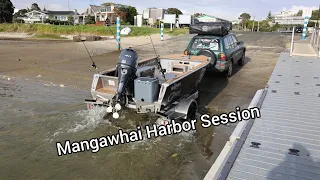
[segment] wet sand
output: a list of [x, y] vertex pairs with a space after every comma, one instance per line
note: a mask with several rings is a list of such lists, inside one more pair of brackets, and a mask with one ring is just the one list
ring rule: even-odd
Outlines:
[[[91, 61], [82, 44], [69, 42], [42, 42], [0, 41], [0, 98], [3, 105], [0, 110], [0, 149], [3, 149], [3, 155], [0, 161], [0, 179], [19, 179], [23, 177], [27, 179], [148, 179], [202, 179], [220, 152], [236, 124], [207, 128], [202, 128], [197, 123], [197, 132], [159, 138], [101, 149], [98, 153], [85, 152], [59, 157], [54, 143], [67, 140], [74, 141], [87, 140], [115, 133], [120, 128], [126, 130], [135, 129], [137, 125], [152, 123], [156, 119], [148, 115], [138, 115], [130, 111], [124, 111], [119, 121], [111, 123], [109, 117], [104, 117], [105, 109], [96, 109], [88, 112], [83, 101], [90, 96], [89, 90], [94, 72], [89, 70]], [[246, 62], [245, 66], [237, 68], [236, 73], [233, 77], [228, 79], [218, 73], [207, 73], [199, 88], [200, 92], [201, 113], [219, 114], [231, 111], [237, 106], [246, 108], [257, 90], [264, 88], [272, 72], [280, 52], [284, 50], [286, 45], [290, 40], [290, 36], [268, 33], [242, 33], [238, 38], [246, 43], [248, 47]], [[100, 71], [114, 66], [120, 52], [114, 50], [115, 43], [105, 42], [98, 43], [86, 43], [89, 51], [96, 50], [91, 54]], [[186, 35], [162, 42], [156, 42], [155, 46], [158, 54], [182, 53], [192, 36]], [[155, 55], [151, 45], [142, 43], [138, 46], [128, 40], [126, 45], [135, 47], [141, 59]]]

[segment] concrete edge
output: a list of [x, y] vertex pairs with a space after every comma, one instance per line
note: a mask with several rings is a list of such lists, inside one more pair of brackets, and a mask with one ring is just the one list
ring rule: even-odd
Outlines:
[[[228, 160], [232, 152], [235, 148], [237, 143], [236, 142], [240, 140], [240, 138], [244, 131], [247, 128], [249, 121], [242, 121], [238, 123], [238, 124], [229, 138], [229, 139], [220, 153], [214, 164], [212, 166], [204, 178], [204, 180], [217, 180], [219, 177], [222, 171], [225, 164], [229, 163]], [[259, 101], [262, 96], [265, 89], [261, 89], [256, 92], [256, 93], [248, 108], [256, 107]]]
[[311, 57], [318, 57], [318, 55], [316, 54], [306, 54], [296, 53], [292, 53], [291, 57], [292, 56], [298, 56]]

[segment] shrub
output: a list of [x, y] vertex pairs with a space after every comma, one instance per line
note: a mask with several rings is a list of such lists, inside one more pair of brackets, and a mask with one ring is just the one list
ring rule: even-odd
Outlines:
[[13, 21], [13, 23], [24, 23], [26, 22], [22, 19], [20, 19], [14, 18]]

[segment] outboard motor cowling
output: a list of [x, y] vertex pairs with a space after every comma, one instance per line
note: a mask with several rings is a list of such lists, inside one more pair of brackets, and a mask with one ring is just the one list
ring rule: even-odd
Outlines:
[[[133, 49], [129, 48], [127, 49], [123, 49], [121, 53], [120, 54], [117, 65], [118, 81], [118, 86], [116, 96], [116, 101], [117, 101], [122, 98], [126, 88], [128, 88], [133, 91], [133, 84], [134, 80], [136, 77], [138, 55], [137, 54]], [[131, 83], [132, 85], [129, 84]]]

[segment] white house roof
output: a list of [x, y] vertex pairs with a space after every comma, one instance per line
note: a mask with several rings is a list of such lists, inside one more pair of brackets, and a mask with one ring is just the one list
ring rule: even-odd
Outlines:
[[40, 11], [34, 10], [32, 11], [31, 11], [25, 14], [27, 15], [35, 12], [43, 15], [47, 15], [46, 14]]

